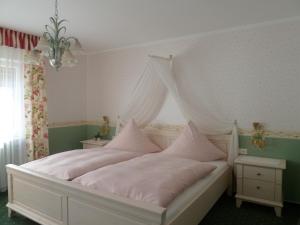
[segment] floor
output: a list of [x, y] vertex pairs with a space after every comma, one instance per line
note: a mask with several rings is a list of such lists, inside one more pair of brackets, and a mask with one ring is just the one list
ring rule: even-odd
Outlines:
[[251, 203], [243, 203], [240, 209], [235, 207], [235, 203], [234, 198], [230, 198], [224, 195], [206, 216], [199, 225], [300, 225], [300, 205], [294, 204], [285, 203], [285, 206], [283, 210], [283, 214], [281, 218], [276, 217], [275, 213], [273, 208], [269, 207], [262, 206]]
[[[257, 205], [248, 203], [244, 203], [240, 209], [235, 208], [235, 203], [233, 198], [230, 198], [225, 195], [220, 198], [220, 199], [200, 224], [201, 225], [300, 225], [300, 205], [290, 204], [286, 204], [283, 213], [283, 217], [281, 218], [276, 217], [272, 208]], [[0, 225], [37, 225], [37, 223], [31, 221], [21, 216], [16, 214], [10, 219], [7, 216], [7, 210], [5, 206], [7, 199], [7, 193], [0, 193]]]

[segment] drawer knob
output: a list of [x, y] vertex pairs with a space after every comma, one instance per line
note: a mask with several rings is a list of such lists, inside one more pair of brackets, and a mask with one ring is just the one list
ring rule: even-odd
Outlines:
[[255, 175], [260, 176], [261, 176], [261, 173], [258, 173]]
[[260, 190], [260, 186], [257, 186], [256, 189], [259, 190]]

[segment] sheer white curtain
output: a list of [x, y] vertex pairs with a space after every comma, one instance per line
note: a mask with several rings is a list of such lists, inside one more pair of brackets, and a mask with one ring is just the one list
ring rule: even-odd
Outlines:
[[[194, 109], [193, 104], [188, 103], [184, 98], [189, 96], [183, 96], [182, 92], [178, 88], [175, 76], [173, 69], [171, 60], [167, 60], [163, 58], [151, 57], [148, 63], [150, 68], [152, 68], [152, 76], [158, 77], [164, 85], [167, 90], [171, 93], [178, 105], [181, 112], [188, 121], [193, 121], [198, 128], [199, 132], [209, 135], [218, 135], [231, 133], [231, 138], [230, 147], [228, 155], [228, 161], [229, 165], [233, 165], [233, 161], [238, 155], [239, 146], [238, 141], [238, 136], [237, 121], [232, 121], [220, 120], [215, 117], [208, 112], [213, 111], [208, 108], [198, 111]], [[158, 115], [152, 115], [153, 119]], [[199, 105], [199, 102], [195, 103], [195, 104]], [[207, 93], [208, 96], [211, 93]]]
[[160, 111], [163, 105], [168, 91], [164, 84], [161, 81], [159, 77], [155, 75], [155, 69], [149, 61], [146, 66], [144, 71], [142, 75], [138, 81], [132, 93], [129, 103], [124, 111], [120, 116], [120, 123], [125, 124], [129, 119], [134, 118], [137, 123], [142, 127], [146, 125], [151, 122]]
[[[193, 104], [188, 103], [185, 99], [189, 96], [183, 96], [178, 87], [172, 65], [172, 60], [158, 57], [150, 57], [146, 67], [145, 73], [141, 77], [133, 93], [133, 96], [129, 105], [125, 113], [121, 114], [120, 120], [123, 125], [129, 118], [135, 118], [137, 123], [143, 127], [156, 118], [161, 109], [166, 97], [166, 93], [169, 92], [173, 96], [179, 107], [183, 115], [187, 121], [191, 120], [195, 123], [199, 131], [205, 134], [215, 135], [232, 133], [232, 137], [230, 145], [230, 150], [228, 158], [228, 162], [231, 166], [238, 153], [238, 136], [237, 125], [235, 121], [221, 121], [216, 119], [213, 115], [209, 113], [210, 109], [204, 109], [200, 111], [194, 109]], [[198, 101], [195, 105], [199, 104]]]
[[10, 163], [21, 164], [26, 161], [25, 140], [25, 128], [24, 97], [24, 52], [23, 50], [0, 46], [0, 191], [5, 191], [7, 187], [7, 181], [5, 165]]

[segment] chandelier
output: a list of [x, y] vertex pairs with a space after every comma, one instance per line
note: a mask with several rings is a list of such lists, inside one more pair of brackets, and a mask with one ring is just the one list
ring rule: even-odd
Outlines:
[[42, 55], [48, 58], [50, 65], [58, 71], [62, 66], [70, 67], [75, 66], [78, 62], [74, 55], [80, 53], [82, 49], [81, 45], [78, 39], [74, 37], [64, 37], [68, 28], [62, 24], [67, 21], [65, 19], [60, 20], [58, 14], [58, 0], [55, 0], [55, 13], [54, 17], [50, 17], [51, 25], [45, 25], [45, 31], [40, 39], [38, 44], [35, 49], [35, 51], [40, 51]]

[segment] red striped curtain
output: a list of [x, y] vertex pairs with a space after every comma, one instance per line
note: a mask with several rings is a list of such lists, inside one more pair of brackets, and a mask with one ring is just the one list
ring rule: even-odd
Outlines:
[[17, 48], [24, 49], [28, 51], [32, 50], [37, 44], [39, 40], [39, 37], [34, 35], [24, 33], [0, 27], [0, 46], [5, 46]]

